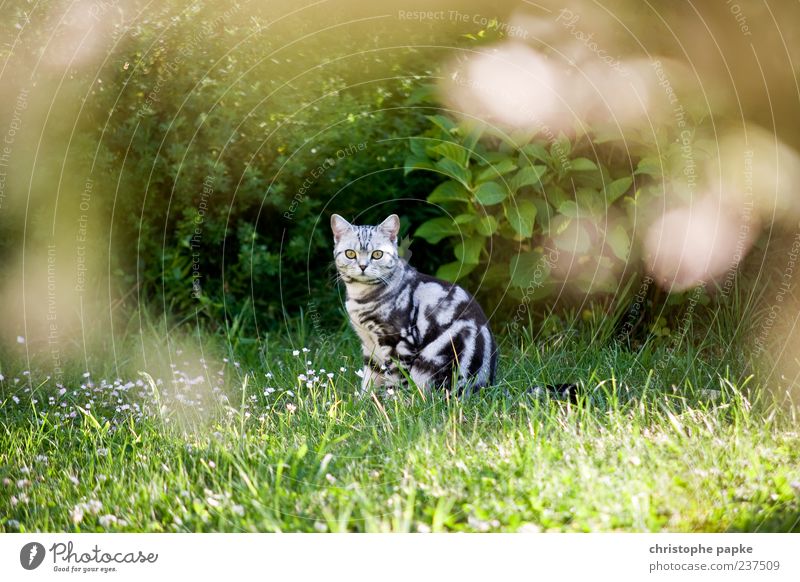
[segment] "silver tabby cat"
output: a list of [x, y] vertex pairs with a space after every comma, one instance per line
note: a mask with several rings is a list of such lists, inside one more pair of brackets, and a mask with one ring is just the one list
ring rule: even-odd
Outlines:
[[347, 296], [346, 307], [351, 323], [361, 340], [364, 359], [362, 388], [404, 384], [409, 377], [418, 388], [426, 391], [435, 388], [453, 389], [457, 393], [474, 390], [494, 382], [497, 363], [497, 349], [484, 312], [471, 295], [460, 287], [418, 272], [398, 255], [397, 239], [400, 223], [398, 216], [393, 214], [377, 226], [356, 226], [334, 213], [331, 222], [334, 239], [334, 258], [337, 270], [346, 287]]

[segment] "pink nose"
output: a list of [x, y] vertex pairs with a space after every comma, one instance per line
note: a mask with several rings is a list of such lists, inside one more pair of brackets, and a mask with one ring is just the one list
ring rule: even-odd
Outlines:
[[367, 266], [366, 264], [359, 264], [359, 266], [362, 271], [362, 273], [366, 270]]

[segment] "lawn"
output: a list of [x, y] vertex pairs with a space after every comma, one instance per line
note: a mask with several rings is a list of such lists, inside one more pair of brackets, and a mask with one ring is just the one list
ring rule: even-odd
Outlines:
[[[666, 339], [632, 348], [600, 335], [598, 325], [550, 321], [532, 333], [501, 334], [500, 383], [464, 401], [409, 390], [359, 395], [358, 346], [349, 330], [336, 331], [343, 341], [315, 341], [309, 329], [255, 343], [221, 341], [211, 336], [171, 335], [169, 345], [150, 345], [147, 363], [139, 357], [105, 359], [66, 371], [60, 381], [21, 367], [23, 348], [3, 354], [0, 401], [0, 531], [397, 531], [800, 531], [800, 439], [796, 420], [749, 371], [749, 363], [720, 339], [709, 334], [698, 348]], [[533, 397], [527, 389], [539, 382], [579, 381], [584, 388], [577, 404]], [[135, 354], [146, 342], [135, 333], [116, 345], [117, 354]]]

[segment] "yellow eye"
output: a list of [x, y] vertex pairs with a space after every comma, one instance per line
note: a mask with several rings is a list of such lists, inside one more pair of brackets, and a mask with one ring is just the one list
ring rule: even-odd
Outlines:
[[349, 259], [355, 259], [357, 255], [355, 251], [353, 250], [346, 250], [345, 252], [345, 256]]
[[378, 260], [379, 259], [384, 255], [383, 251], [377, 250], [372, 252], [372, 259]]

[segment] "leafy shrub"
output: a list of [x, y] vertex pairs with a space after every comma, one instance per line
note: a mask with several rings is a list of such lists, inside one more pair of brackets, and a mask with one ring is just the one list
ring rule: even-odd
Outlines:
[[[418, 227], [414, 236], [449, 248], [450, 259], [440, 266], [436, 275], [450, 281], [466, 280], [493, 306], [506, 299], [513, 303], [595, 294], [624, 301], [639, 275], [637, 251], [631, 236], [638, 215], [640, 223], [644, 211], [661, 207], [667, 194], [674, 200], [688, 197], [680, 188], [686, 163], [680, 145], [667, 130], [654, 137], [643, 131], [627, 130], [624, 138], [611, 128], [596, 127], [589, 133], [546, 135], [541, 132], [505, 132], [480, 123], [459, 121], [442, 114], [429, 115], [429, 128], [410, 142], [410, 152], [405, 162], [406, 173], [426, 172], [437, 176], [439, 181], [426, 199], [441, 212]], [[702, 141], [693, 132], [691, 146], [698, 156], [706, 156]]]

